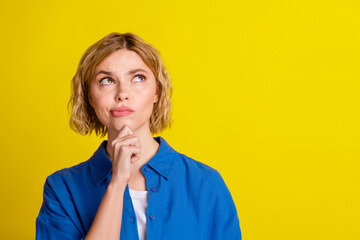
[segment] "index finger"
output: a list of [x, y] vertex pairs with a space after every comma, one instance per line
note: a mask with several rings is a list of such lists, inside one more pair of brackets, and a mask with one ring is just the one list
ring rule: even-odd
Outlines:
[[133, 132], [129, 126], [128, 125], [124, 125], [120, 130], [117, 137], [123, 137], [128, 135], [133, 134]]

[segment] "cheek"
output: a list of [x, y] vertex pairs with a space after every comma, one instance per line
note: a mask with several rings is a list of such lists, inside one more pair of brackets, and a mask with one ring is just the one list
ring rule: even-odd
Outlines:
[[153, 90], [148, 90], [148, 91], [142, 94], [141, 102], [143, 106], [147, 108], [151, 108], [152, 105], [153, 107], [155, 95], [155, 91]]
[[108, 112], [108, 106], [109, 106], [107, 98], [106, 98], [102, 96], [96, 95], [92, 95], [91, 102], [91, 104], [94, 109], [96, 114], [99, 119], [99, 120], [103, 120], [105, 116], [105, 119], [107, 114], [108, 116], [107, 110]]
[[106, 104], [108, 100], [107, 99], [106, 94], [99, 94], [98, 92], [94, 92], [93, 94], [92, 92], [91, 102], [92, 106], [96, 109], [98, 108], [102, 108], [107, 105], [108, 104]]
[[106, 105], [106, 98], [102, 98], [100, 97], [96, 99], [96, 104], [95, 105], [99, 108], [104, 108]]

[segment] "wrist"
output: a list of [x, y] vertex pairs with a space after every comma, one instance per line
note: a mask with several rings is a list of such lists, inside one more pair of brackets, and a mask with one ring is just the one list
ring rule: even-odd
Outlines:
[[111, 178], [109, 185], [115, 188], [120, 189], [125, 191], [126, 187], [128, 183], [117, 179], [115, 178]]

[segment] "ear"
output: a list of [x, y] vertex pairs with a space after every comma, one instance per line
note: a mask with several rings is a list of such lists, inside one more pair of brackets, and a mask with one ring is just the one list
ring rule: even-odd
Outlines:
[[156, 89], [156, 93], [154, 97], [153, 103], [155, 103], [159, 101], [159, 88], [157, 87]]
[[93, 106], [92, 101], [91, 95], [89, 93], [88, 95], [88, 99], [91, 106]]
[[158, 102], [159, 98], [157, 93], [154, 98], [153, 104], [154, 103]]

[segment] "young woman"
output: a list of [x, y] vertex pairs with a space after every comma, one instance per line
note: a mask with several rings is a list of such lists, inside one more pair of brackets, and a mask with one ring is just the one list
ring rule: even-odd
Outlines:
[[110, 33], [87, 49], [81, 59], [76, 73], [72, 80], [72, 94], [69, 104], [72, 108], [70, 127], [75, 131], [83, 135], [89, 134], [93, 131], [102, 137], [108, 134], [108, 140], [104, 140], [90, 158], [72, 167], [59, 170], [47, 177], [44, 186], [43, 203], [36, 221], [36, 239], [41, 239], [130, 240], [140, 239], [157, 240], [179, 240], [184, 239], [210, 240], [241, 240], [241, 233], [237, 211], [231, 195], [223, 179], [218, 171], [175, 150], [160, 136], [152, 138], [153, 134], [160, 132], [171, 125], [170, 102], [172, 91], [169, 75], [166, 70], [157, 49], [133, 33]]

